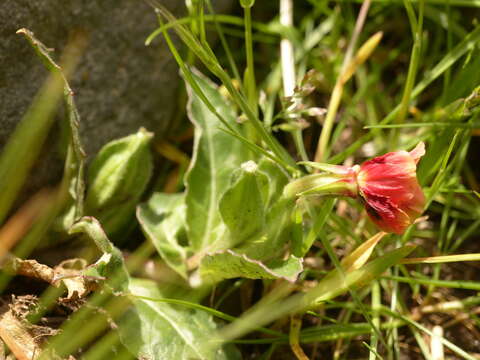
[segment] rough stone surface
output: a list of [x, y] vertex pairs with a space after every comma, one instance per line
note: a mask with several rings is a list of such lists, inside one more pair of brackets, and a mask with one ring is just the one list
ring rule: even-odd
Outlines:
[[[0, 150], [2, 149], [16, 125], [21, 119], [48, 74], [42, 63], [24, 38], [15, 34], [17, 30], [24, 27], [30, 30], [47, 46], [55, 49], [54, 58], [58, 58], [72, 32], [81, 30], [87, 34], [88, 44], [70, 83], [76, 95], [75, 99], [81, 116], [81, 133], [87, 154], [91, 157], [107, 141], [135, 132], [141, 126], [160, 134], [166, 130], [175, 112], [177, 93], [179, 84], [178, 69], [164, 41], [156, 41], [149, 48], [144, 45], [145, 38], [157, 25], [155, 14], [145, 2], [140, 0], [105, 0], [97, 1], [75, 0], [1, 0], [0, 5]], [[32, 181], [36, 188], [44, 184], [56, 182], [60, 177], [62, 166], [55, 143], [56, 135], [51, 135], [36, 167]], [[159, 0], [177, 16], [184, 14], [184, 0]], [[222, 7], [231, 2], [223, 0]]]

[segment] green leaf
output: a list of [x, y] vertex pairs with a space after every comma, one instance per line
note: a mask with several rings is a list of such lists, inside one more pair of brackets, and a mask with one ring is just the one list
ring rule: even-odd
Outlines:
[[258, 172], [258, 168], [254, 161], [249, 161], [241, 165], [241, 168], [232, 175], [233, 180], [231, 185], [226, 191], [220, 200], [219, 208], [223, 221], [229, 229], [229, 236], [231, 240], [229, 246], [232, 247], [262, 230], [265, 224], [265, 217], [264, 206], [262, 198], [261, 187], [265, 187], [264, 184], [268, 184], [268, 180], [264, 174]]
[[252, 239], [247, 241], [238, 248], [238, 252], [244, 254], [250, 258], [264, 261], [281, 256], [285, 248], [285, 244], [292, 238], [291, 227], [292, 223], [291, 219], [291, 215], [294, 207], [295, 201], [290, 199], [281, 198], [267, 211], [266, 221], [266, 225], [263, 232], [259, 234]]
[[240, 277], [254, 279], [283, 279], [292, 282], [296, 280], [299, 274], [303, 270], [302, 259], [292, 256], [285, 260], [275, 260], [268, 263], [253, 259], [244, 254], [239, 253], [232, 250], [227, 250], [212, 254], [206, 255], [201, 262], [200, 271], [200, 275], [204, 281], [216, 282], [224, 279]]
[[208, 254], [202, 260], [200, 266], [200, 275], [203, 281], [210, 281], [215, 282], [227, 278], [241, 277], [257, 279], [285, 279], [289, 281], [294, 281], [303, 268], [301, 259], [293, 256], [286, 260], [279, 260], [286, 250], [285, 246], [292, 237], [291, 216], [295, 201], [290, 199], [280, 198], [267, 212], [263, 230], [243, 243], [237, 248]]
[[185, 308], [153, 300], [163, 298], [161, 293], [153, 281], [132, 279], [129, 288], [133, 295], [151, 298], [151, 300], [137, 298], [133, 300], [134, 306], [133, 313], [126, 313], [117, 323], [122, 343], [134, 354], [139, 358], [143, 358], [155, 360], [172, 359], [203, 359], [207, 360], [214, 359], [237, 359], [238, 355], [233, 351], [232, 356], [223, 348], [218, 349], [213, 341], [216, 328], [216, 324], [210, 315], [203, 311]]
[[282, 195], [283, 189], [289, 181], [288, 175], [277, 163], [266, 157], [262, 157], [258, 165], [258, 170], [266, 175], [268, 179], [266, 185], [268, 190], [265, 200], [264, 198], [265, 208], [267, 209], [273, 206], [280, 197]]
[[315, 289], [306, 296], [306, 303], [311, 304], [329, 300], [347, 291], [351, 287], [359, 287], [368, 284], [373, 280], [377, 278], [391, 266], [396, 264], [414, 250], [415, 246], [408, 245], [392, 251], [380, 257], [353, 271], [343, 274], [336, 269], [328, 273], [319, 283]]
[[86, 213], [96, 217], [101, 223], [108, 235], [115, 239], [124, 237], [134, 223], [135, 209], [149, 181], [153, 166], [152, 154], [149, 147], [153, 135], [142, 128], [137, 133], [111, 142], [103, 147], [93, 161], [89, 169], [88, 177], [89, 187], [86, 199]]
[[[301, 257], [305, 256], [310, 249], [316, 239], [323, 228], [325, 223], [333, 210], [335, 202], [335, 198], [326, 198], [322, 203], [318, 210], [315, 214], [315, 218], [313, 219], [313, 223], [309, 231], [302, 238], [298, 237], [293, 237], [292, 251], [295, 256]], [[303, 219], [297, 219], [297, 223], [302, 220]], [[299, 208], [298, 211], [302, 211]]]
[[69, 231], [70, 234], [84, 234], [94, 242], [103, 255], [95, 265], [96, 270], [103, 276], [107, 278], [107, 282], [113, 290], [118, 290], [123, 291], [128, 287], [129, 279], [129, 275], [125, 265], [121, 251], [112, 244], [99, 222], [98, 220], [92, 217], [84, 217], [75, 223]]
[[148, 201], [137, 207], [137, 218], [145, 235], [153, 244], [161, 256], [169, 266], [183, 277], [187, 279], [186, 254], [186, 249], [179, 244], [181, 236], [185, 236], [185, 198], [184, 194], [174, 194], [154, 193]]
[[353, 271], [363, 266], [370, 257], [374, 249], [379, 242], [386, 234], [385, 232], [379, 232], [356, 248], [356, 249], [344, 258], [342, 259], [341, 264], [342, 268], [347, 272]]
[[[208, 108], [192, 89], [188, 88], [189, 97], [188, 110], [189, 117], [195, 127], [195, 138], [193, 159], [185, 179], [187, 214], [186, 212], [187, 233], [190, 244], [194, 251], [207, 249], [211, 251], [225, 246], [219, 242], [225, 239], [226, 227], [222, 221], [218, 208], [220, 199], [229, 184], [231, 173], [240, 167], [242, 163], [248, 160], [248, 151], [240, 142], [220, 129], [221, 124], [218, 119]], [[192, 73], [198, 85], [219, 113], [234, 127], [239, 127], [235, 123], [235, 115], [231, 105], [220, 94], [217, 87], [202, 76]]]

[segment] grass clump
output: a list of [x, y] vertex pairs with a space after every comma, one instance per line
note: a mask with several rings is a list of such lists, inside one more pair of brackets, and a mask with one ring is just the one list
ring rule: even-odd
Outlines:
[[[232, 15], [216, 14], [209, 0], [188, 2], [188, 16], [177, 20], [159, 2], [148, 0], [159, 21], [146, 43], [165, 40], [178, 64], [186, 85], [178, 111], [190, 120], [182, 126], [193, 129], [195, 135], [157, 140], [144, 130], [106, 145], [92, 162], [84, 184], [83, 151], [77, 129], [79, 118], [67, 80], [74, 60], [58, 66], [30, 32], [23, 32], [53, 74], [0, 157], [0, 180], [9, 191], [0, 195], [2, 255], [13, 257], [15, 266], [2, 266], [3, 294], [15, 293], [9, 283], [13, 275], [32, 276], [36, 263], [21, 260], [53, 233], [82, 244], [81, 262], [44, 269], [49, 287], [33, 301], [22, 322], [30, 348], [0, 336], [17, 358], [28, 355], [33, 345], [36, 358], [79, 358], [220, 359], [256, 358], [269, 359], [339, 359], [456, 358], [475, 359], [480, 351], [477, 342], [477, 273], [480, 202], [477, 165], [480, 98], [478, 60], [480, 29], [475, 18], [480, 4], [475, 1], [348, 1], [268, 2], [240, 1]], [[12, 215], [11, 208], [52, 121], [40, 122], [40, 114], [50, 116], [63, 92], [68, 111], [70, 138], [63, 181], [57, 190], [33, 199]], [[399, 157], [407, 160], [399, 165], [401, 172], [382, 174], [386, 184], [374, 202], [359, 179], [371, 157], [377, 165]], [[63, 307], [60, 332], [51, 332], [41, 343], [28, 337], [34, 326], [54, 329], [48, 322]], [[409, 222], [397, 232], [384, 227], [386, 216], [407, 216]], [[394, 199], [408, 193], [418, 196], [413, 213]], [[152, 157], [167, 159], [168, 165], [155, 172]], [[10, 318], [18, 300], [13, 299], [0, 321]], [[416, 149], [405, 153], [423, 141], [427, 149], [424, 156]], [[422, 187], [424, 195], [412, 190], [412, 181]], [[17, 165], [13, 167], [12, 154], [20, 149]], [[208, 41], [213, 33], [218, 40], [215, 47]], [[42, 204], [46, 196], [54, 206]], [[408, 188], [396, 186], [408, 180]]]

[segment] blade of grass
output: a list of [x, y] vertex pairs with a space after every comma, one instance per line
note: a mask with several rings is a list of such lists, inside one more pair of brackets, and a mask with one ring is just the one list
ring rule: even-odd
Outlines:
[[349, 45], [343, 62], [341, 70], [336, 82], [332, 93], [327, 111], [327, 116], [325, 120], [318, 144], [315, 156], [315, 162], [321, 162], [326, 159], [324, 159], [330, 137], [331, 132], [336, 115], [342, 96], [344, 83], [343, 79], [345, 71], [350, 64], [357, 41], [364, 24], [371, 1], [367, 0], [362, 3], [362, 4]]
[[[415, 87], [412, 91], [412, 100], [420, 94], [435, 80], [460, 59], [464, 55], [475, 47], [480, 40], [480, 26], [477, 26], [474, 30], [467, 35], [463, 40], [448, 53], [429, 71], [425, 74], [423, 78]], [[351, 155], [364, 144], [372, 139], [374, 133], [370, 132], [361, 137], [346, 149], [344, 151], [329, 159], [327, 163], [336, 164], [341, 162], [346, 158]], [[386, 125], [393, 121], [400, 108], [397, 105], [380, 123], [380, 125]]]
[[[208, 11], [212, 14], [213, 18], [212, 20], [214, 24], [221, 43], [226, 55], [230, 68], [235, 79], [241, 84], [241, 78], [238, 69], [227, 41], [225, 37], [224, 32], [221, 25], [217, 15], [214, 11], [213, 7], [211, 3], [211, 0], [207, 0]], [[207, 21], [207, 15], [204, 16], [204, 21]]]
[[[350, 275], [353, 271], [358, 270], [357, 266], [362, 266], [369, 257], [368, 250], [365, 251], [367, 256], [363, 256], [355, 251], [350, 257], [347, 257], [345, 263], [349, 268], [344, 268], [335, 253], [328, 239], [320, 233], [320, 239], [324, 248], [335, 267], [338, 277], [337, 281], [345, 284], [347, 275], [346, 271], [353, 269], [349, 273]], [[372, 327], [373, 330], [383, 342], [384, 340], [379, 331], [373, 324], [370, 316], [366, 311], [355, 290], [352, 287], [348, 286], [346, 288], [349, 292], [357, 306], [362, 310], [362, 314], [367, 321]], [[365, 248], [372, 250], [377, 243], [384, 235], [384, 233], [379, 233], [378, 236], [375, 236], [367, 242]], [[309, 212], [311, 217], [315, 218], [315, 214], [313, 208], [307, 204], [307, 209]], [[363, 250], [362, 245], [361, 248]]]
[[[207, 14], [203, 17], [205, 23], [212, 22], [217, 22], [220, 24], [234, 25], [240, 27], [244, 27], [244, 19], [241, 17], [231, 15], [219, 14]], [[195, 17], [190, 16], [177, 19], [176, 21], [167, 23], [153, 31], [147, 38], [145, 41], [145, 45], [149, 46], [153, 41], [157, 37], [165, 30], [174, 28], [177, 24], [182, 25], [189, 24], [195, 21]], [[252, 21], [252, 28], [262, 33], [271, 35], [280, 36], [285, 33], [289, 36], [291, 36], [291, 32], [285, 32], [285, 28], [280, 25], [275, 27], [266, 25], [264, 23]]]
[[253, 143], [233, 128], [228, 122], [228, 121], [221, 116], [216, 109], [208, 99], [203, 92], [192, 75], [191, 71], [183, 60], [166, 30], [163, 25], [161, 18], [159, 18], [160, 25], [164, 32], [165, 39], [185, 78], [185, 79], [195, 92], [209, 109], [227, 129], [221, 129], [240, 140], [252, 150], [258, 153], [259, 152], [269, 157], [274, 161], [280, 164], [287, 169], [292, 169], [289, 164], [283, 161], [284, 160], [275, 156], [275, 155], [268, 152], [259, 146]]
[[410, 19], [411, 29], [414, 36], [414, 42], [411, 54], [407, 77], [398, 113], [396, 119], [397, 123], [403, 123], [405, 119], [409, 106], [412, 92], [416, 76], [418, 69], [422, 44], [424, 8], [424, 0], [420, 1], [418, 19], [415, 16], [413, 8], [409, 2], [411, 0], [404, 0], [404, 4]]
[[[378, 281], [374, 281], [372, 284], [371, 294], [371, 306], [373, 314], [372, 315], [372, 322], [376, 328], [381, 329], [381, 322], [379, 317], [378, 310], [381, 304], [381, 290]], [[378, 342], [379, 340], [377, 335], [373, 330], [370, 340], [370, 345], [369, 349], [370, 351], [369, 356], [369, 360], [373, 360], [378, 358]]]
[[365, 129], [386, 128], [433, 128], [458, 128], [473, 129], [480, 128], [480, 123], [476, 122], [468, 123], [446, 122], [427, 122], [423, 123], [418, 123], [396, 124], [374, 125], [369, 125], [364, 127]]
[[[54, 112], [62, 96], [64, 87], [64, 78], [62, 73], [57, 69], [52, 69], [51, 73], [37, 96], [1, 153], [0, 158], [0, 187], [2, 190], [0, 197], [0, 224], [3, 223], [20, 190], [27, 179], [27, 176], [35, 161], [45, 140], [49, 130], [54, 120]], [[70, 74], [77, 63], [78, 59], [76, 52], [72, 53], [71, 49], [67, 49], [65, 61], [62, 65], [65, 74]], [[21, 30], [20, 33], [26, 33], [26, 30]]]
[[[427, 4], [440, 5], [444, 5], [448, 3], [452, 6], [471, 7], [480, 7], [480, 0], [425, 0]], [[400, 4], [403, 0], [372, 0], [377, 3], [396, 4]], [[343, 2], [361, 3], [364, 0], [333, 0], [337, 2]], [[416, 3], [424, 0], [409, 0], [414, 3]]]
[[397, 282], [413, 284], [418, 284], [430, 286], [444, 287], [449, 288], [454, 288], [470, 290], [480, 291], [480, 283], [476, 282], [457, 280], [459, 281], [445, 280], [425, 279], [416, 277], [412, 277], [390, 276], [384, 276], [385, 279], [393, 280]]
[[[385, 313], [389, 313], [391, 316], [406, 322], [414, 327], [427, 334], [431, 337], [435, 336], [431, 331], [422, 325], [406, 316], [400, 314], [396, 312], [391, 311], [387, 308], [384, 308]], [[458, 355], [465, 359], [471, 360], [475, 360], [475, 358], [456, 345], [442, 337], [439, 337], [439, 341], [445, 346]]]
[[442, 263], [457, 262], [480, 261], [480, 253], [474, 253], [470, 254], [464, 254], [450, 255], [438, 256], [418, 258], [413, 258], [405, 259], [401, 260], [400, 264], [433, 264]]
[[[212, 73], [219, 78], [235, 102], [243, 112], [255, 130], [260, 139], [264, 141], [269, 149], [278, 157], [295, 169], [297, 165], [288, 153], [266, 129], [261, 121], [257, 117], [248, 103], [248, 101], [242, 93], [236, 89], [231, 79], [221, 66], [210, 48], [201, 45], [191, 32], [178, 23], [174, 25], [174, 29], [183, 42], [187, 45]], [[176, 20], [165, 7], [157, 2], [157, 0], [147, 0], [156, 10], [163, 17], [170, 22], [174, 22]]]
[[255, 72], [255, 67], [253, 57], [252, 23], [251, 14], [251, 8], [253, 7], [254, 1], [241, 1], [242, 6], [244, 10], [244, 21], [245, 43], [246, 60], [245, 79], [246, 85], [245, 83], [246, 96], [251, 109], [252, 109], [255, 114], [258, 114], [257, 93], [256, 87]]
[[[321, 303], [329, 300], [355, 286], [368, 283], [385, 271], [387, 267], [409, 254], [415, 248], [411, 246], [407, 246], [391, 252], [370, 262], [360, 269], [351, 272], [345, 275], [345, 281], [341, 281], [338, 276], [331, 275], [324, 278], [315, 288], [310, 290], [304, 294], [295, 294], [287, 298], [276, 299], [272, 302], [264, 303], [263, 306], [255, 306], [232, 323], [220, 329], [220, 335], [223, 341], [229, 341], [241, 336], [249, 332], [255, 327], [262, 326], [285, 315], [310, 309], [317, 306]], [[370, 323], [369, 328], [371, 332], [372, 327]]]
[[[343, 339], [351, 338], [370, 333], [372, 329], [368, 323], [351, 323], [349, 324], [340, 324], [326, 325], [316, 328], [305, 329], [300, 332], [299, 340], [305, 344], [319, 342], [328, 342]], [[239, 344], [284, 344], [288, 343], [288, 337], [285, 336], [280, 338], [258, 339], [250, 339], [232, 340], [228, 342]], [[393, 327], [405, 326], [405, 322], [401, 321], [397, 321], [392, 324], [383, 324], [381, 328], [384, 329], [391, 329]]]
[[302, 321], [301, 316], [297, 315], [290, 316], [290, 326], [289, 341], [290, 347], [292, 351], [298, 360], [308, 360], [308, 358], [305, 354], [299, 343], [300, 331], [302, 325]]

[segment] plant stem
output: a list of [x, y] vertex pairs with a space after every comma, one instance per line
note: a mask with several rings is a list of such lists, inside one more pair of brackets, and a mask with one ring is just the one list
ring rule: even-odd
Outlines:
[[405, 3], [410, 20], [415, 39], [412, 51], [407, 77], [406, 83], [400, 106], [400, 109], [397, 116], [397, 123], [403, 123], [407, 114], [410, 102], [411, 95], [415, 81], [419, 63], [422, 39], [423, 24], [424, 4], [424, 0], [420, 0], [418, 20], [413, 22], [414, 19], [413, 10], [408, 0]]
[[[295, 64], [295, 59], [293, 45], [291, 41], [285, 36], [281, 40], [280, 46], [281, 56], [281, 64], [284, 96], [289, 97], [293, 96], [296, 83]], [[292, 0], [280, 0], [280, 24], [287, 27], [293, 25], [293, 7]], [[293, 137], [297, 151], [303, 161], [308, 161], [308, 156], [305, 149], [301, 129], [293, 130]]]
[[[213, 7], [211, 3], [211, 0], [207, 0], [207, 5], [209, 11], [213, 17], [213, 21], [221, 43], [224, 50], [230, 67], [234, 78], [241, 82], [241, 79], [233, 56], [227, 41], [225, 37], [224, 32], [221, 25], [217, 15], [214, 11]], [[204, 22], [205, 20], [208, 15], [204, 15]]]
[[360, 33], [362, 29], [367, 15], [371, 0], [365, 0], [363, 3], [358, 16], [352, 38], [346, 52], [340, 73], [335, 84], [329, 104], [327, 114], [318, 144], [315, 156], [315, 161], [320, 162], [324, 161], [334, 122], [342, 96], [344, 83], [344, 74], [350, 63], [353, 55], [353, 51], [357, 42]]
[[247, 65], [245, 74], [246, 90], [248, 102], [251, 108], [256, 115], [257, 111], [257, 106], [256, 85], [254, 68], [253, 55], [252, 25], [251, 16], [251, 6], [246, 6], [244, 9], [244, 19], [245, 37], [246, 59]]

